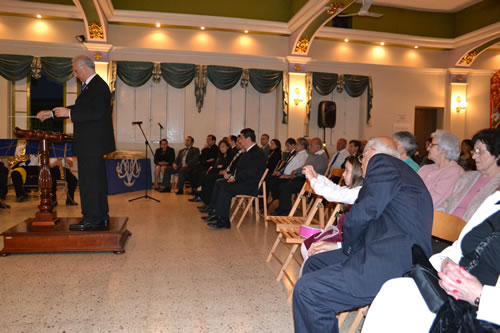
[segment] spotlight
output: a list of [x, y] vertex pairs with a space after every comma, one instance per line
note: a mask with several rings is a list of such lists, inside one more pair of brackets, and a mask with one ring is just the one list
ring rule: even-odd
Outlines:
[[76, 38], [75, 39], [80, 43], [86, 43], [87, 41], [86, 37], [84, 36], [86, 35], [78, 35], [74, 37]]
[[159, 28], [160, 28], [161, 24], [160, 26], [160, 23], [156, 23], [156, 27]]
[[345, 37], [344, 42], [348, 43], [349, 41], [350, 40], [346, 38]]
[[415, 44], [414, 48], [417, 49], [420, 47], [416, 45]]
[[205, 27], [203, 26], [202, 25], [200, 29], [202, 30], [205, 30]]
[[39, 19], [40, 19], [43, 17], [39, 14], [38, 14], [35, 16]]
[[381, 42], [380, 45], [383, 46], [385, 45], [385, 42]]
[[245, 32], [246, 34], [250, 32], [248, 30], [244, 30], [244, 34]]

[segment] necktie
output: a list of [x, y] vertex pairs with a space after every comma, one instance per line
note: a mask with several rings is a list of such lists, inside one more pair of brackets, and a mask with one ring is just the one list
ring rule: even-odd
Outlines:
[[83, 85], [81, 87], [81, 92], [84, 91], [85, 87], [86, 89], [87, 83], [83, 83]]
[[296, 154], [296, 151], [295, 151], [291, 154], [290, 154], [280, 171], [281, 174], [284, 174], [284, 172], [288, 164], [292, 161]]
[[232, 160], [226, 169], [226, 172], [229, 173], [231, 168], [231, 167], [235, 161], [241, 153], [241, 150], [237, 152], [237, 153]]
[[340, 153], [341, 152], [337, 152], [335, 156], [329, 166], [327, 170], [328, 170], [327, 172], [327, 176], [328, 176], [331, 170], [331, 169], [336, 161]]

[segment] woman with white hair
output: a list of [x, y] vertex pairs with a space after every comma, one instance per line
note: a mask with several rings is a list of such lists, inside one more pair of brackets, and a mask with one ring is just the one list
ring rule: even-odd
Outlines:
[[428, 148], [428, 158], [434, 162], [434, 164], [426, 165], [419, 169], [418, 173], [424, 182], [432, 197], [434, 208], [438, 207], [452, 194], [456, 181], [464, 174], [464, 170], [455, 162], [459, 158], [460, 150], [460, 146], [458, 137], [451, 133], [442, 130], [438, 130], [431, 135], [432, 140]]

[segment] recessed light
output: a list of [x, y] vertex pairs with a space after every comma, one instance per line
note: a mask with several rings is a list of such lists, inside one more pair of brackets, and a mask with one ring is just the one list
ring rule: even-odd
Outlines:
[[417, 49], [420, 47], [417, 45], [415, 45], [414, 48]]
[[249, 31], [248, 30], [244, 30], [244, 33], [248, 33]]
[[380, 45], [383, 46], [385, 45], [385, 42], [381, 42]]
[[344, 42], [348, 43], [349, 41], [350, 40], [346, 38], [345, 37]]
[[205, 27], [203, 26], [199, 29], [204, 30], [205, 30]]
[[159, 28], [160, 28], [161, 24], [160, 23], [156, 23], [156, 27]]
[[35, 16], [39, 19], [40, 19], [43, 17], [39, 14], [38, 14]]

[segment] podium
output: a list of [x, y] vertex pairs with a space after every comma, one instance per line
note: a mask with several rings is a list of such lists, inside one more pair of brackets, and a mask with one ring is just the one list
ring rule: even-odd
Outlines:
[[40, 203], [34, 217], [28, 219], [3, 233], [4, 239], [4, 248], [0, 251], [0, 255], [4, 256], [13, 253], [58, 252], [75, 252], [112, 251], [116, 253], [125, 253], [124, 247], [127, 240], [131, 234], [127, 228], [128, 217], [111, 217], [109, 230], [103, 231], [81, 232], [69, 231], [69, 224], [80, 223], [80, 217], [59, 218], [52, 204], [51, 197], [52, 180], [49, 168], [49, 162], [50, 142], [60, 142], [71, 139], [66, 134], [42, 131], [23, 130], [16, 128], [14, 132], [17, 137], [33, 140], [39, 140], [40, 170], [38, 181], [40, 196]]

